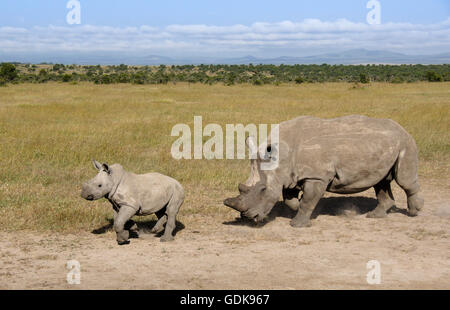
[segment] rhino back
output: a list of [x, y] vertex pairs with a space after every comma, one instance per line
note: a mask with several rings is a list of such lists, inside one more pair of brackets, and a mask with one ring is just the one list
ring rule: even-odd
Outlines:
[[163, 208], [171, 199], [175, 192], [179, 192], [183, 190], [179, 182], [174, 179], [159, 173], [135, 174], [129, 173], [124, 185], [129, 191], [132, 197], [135, 197], [139, 204], [142, 215], [151, 214]]

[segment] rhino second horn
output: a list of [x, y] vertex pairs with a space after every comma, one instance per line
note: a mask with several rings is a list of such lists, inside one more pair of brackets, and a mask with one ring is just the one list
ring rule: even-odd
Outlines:
[[236, 198], [231, 198], [225, 199], [224, 204], [225, 205], [229, 207], [234, 209], [235, 210], [240, 212], [244, 212], [245, 211], [242, 207], [241, 203], [238, 197], [234, 197]]
[[240, 193], [242, 194], [243, 193], [248, 193], [250, 190], [250, 186], [248, 186], [244, 184], [240, 183], [242, 184], [239, 184], [238, 188]]

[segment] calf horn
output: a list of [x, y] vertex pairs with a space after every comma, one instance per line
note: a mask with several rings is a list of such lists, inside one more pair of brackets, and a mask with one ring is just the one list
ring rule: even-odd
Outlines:
[[245, 211], [239, 198], [240, 197], [236, 197], [234, 198], [229, 198], [224, 200], [224, 205], [228, 206], [228, 207], [232, 208], [237, 211], [242, 212], [244, 212]]

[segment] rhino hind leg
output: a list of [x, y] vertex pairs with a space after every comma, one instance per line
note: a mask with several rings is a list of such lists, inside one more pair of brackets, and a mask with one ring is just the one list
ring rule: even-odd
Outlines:
[[297, 228], [304, 227], [311, 227], [311, 215], [320, 199], [321, 199], [326, 190], [327, 184], [321, 181], [316, 180], [312, 181], [307, 180], [304, 184], [303, 189], [303, 194], [301, 199], [299, 205], [298, 211], [295, 217], [291, 220], [290, 225]]
[[367, 214], [367, 218], [383, 218], [387, 216], [387, 211], [395, 205], [395, 203], [390, 184], [391, 180], [386, 179], [374, 186], [374, 187], [378, 203], [375, 209]]
[[408, 211], [409, 216], [417, 216], [418, 212], [423, 208], [424, 201], [420, 194], [420, 186], [419, 186], [417, 173], [418, 167], [418, 163], [417, 152], [415, 148], [408, 150], [404, 151], [400, 154], [396, 168], [395, 179], [397, 183], [405, 192], [407, 197], [407, 201]]
[[157, 214], [158, 220], [156, 224], [154, 226], [151, 231], [151, 233], [157, 234], [161, 233], [164, 229], [164, 225], [165, 225], [167, 221], [166, 208], [163, 208], [163, 209], [155, 213]]
[[173, 233], [176, 226], [176, 217], [181, 206], [184, 200], [184, 192], [182, 189], [178, 192], [174, 193], [167, 206], [166, 211], [167, 221], [163, 236], [160, 239], [161, 242], [165, 242], [174, 240]]

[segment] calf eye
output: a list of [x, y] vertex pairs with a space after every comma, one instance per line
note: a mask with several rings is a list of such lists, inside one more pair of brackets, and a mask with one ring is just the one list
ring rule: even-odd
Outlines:
[[99, 184], [98, 187], [102, 187], [102, 184]]

